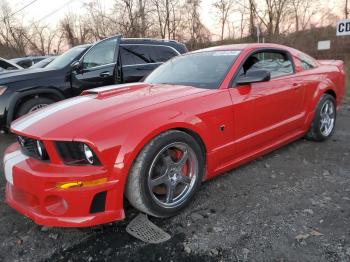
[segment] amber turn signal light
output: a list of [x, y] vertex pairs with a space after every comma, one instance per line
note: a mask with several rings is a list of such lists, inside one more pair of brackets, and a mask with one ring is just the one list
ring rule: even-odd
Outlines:
[[58, 183], [56, 187], [60, 189], [67, 189], [81, 187], [87, 187], [96, 186], [107, 182], [107, 178], [101, 178], [101, 179], [86, 181], [75, 181]]

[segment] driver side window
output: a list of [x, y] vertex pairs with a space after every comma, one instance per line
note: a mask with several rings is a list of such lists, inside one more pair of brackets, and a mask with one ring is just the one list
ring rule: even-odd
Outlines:
[[83, 61], [83, 69], [88, 69], [104, 65], [110, 64], [115, 62], [115, 53], [117, 41], [117, 39], [110, 39], [112, 40], [107, 40], [100, 43], [95, 46], [84, 56]]
[[294, 73], [293, 65], [288, 55], [282, 52], [274, 51], [267, 51], [265, 52], [260, 52], [253, 55], [249, 57], [243, 65], [241, 74], [247, 74], [247, 72], [255, 71], [260, 70], [265, 70], [271, 73], [271, 78], [275, 78], [281, 76], [292, 74]]

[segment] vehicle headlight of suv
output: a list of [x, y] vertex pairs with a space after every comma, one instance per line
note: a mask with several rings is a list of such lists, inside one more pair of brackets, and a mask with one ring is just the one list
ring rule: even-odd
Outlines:
[[0, 96], [4, 93], [6, 93], [4, 92], [8, 89], [7, 88], [6, 86], [1, 86], [0, 84]]
[[68, 165], [100, 165], [100, 162], [93, 150], [86, 144], [81, 142], [55, 142], [56, 148], [59, 155], [63, 162]]

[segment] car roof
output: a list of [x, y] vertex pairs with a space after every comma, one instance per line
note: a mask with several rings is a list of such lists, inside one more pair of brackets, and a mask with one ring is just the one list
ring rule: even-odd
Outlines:
[[242, 51], [248, 49], [256, 49], [265, 48], [278, 49], [282, 49], [291, 51], [295, 49], [283, 45], [270, 43], [244, 43], [242, 44], [238, 44], [224, 45], [212, 47], [207, 48], [195, 51], [193, 52], [197, 52], [216, 51], [231, 51], [238, 50]]
[[188, 51], [187, 50], [186, 46], [183, 43], [173, 40], [160, 39], [144, 38], [121, 38], [121, 44], [135, 44], [154, 45], [162, 45], [169, 46], [175, 49], [180, 53], [182, 54]]

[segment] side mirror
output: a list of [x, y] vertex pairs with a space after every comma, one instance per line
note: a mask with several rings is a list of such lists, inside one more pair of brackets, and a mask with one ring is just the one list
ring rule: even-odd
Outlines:
[[246, 75], [240, 76], [237, 81], [237, 84], [240, 85], [245, 85], [253, 83], [261, 82], [265, 82], [270, 80], [271, 79], [271, 75], [269, 71], [263, 70], [257, 70], [253, 71], [248, 71]]
[[71, 69], [75, 71], [80, 71], [82, 66], [81, 67], [81, 62], [80, 61], [76, 61], [71, 64]]

